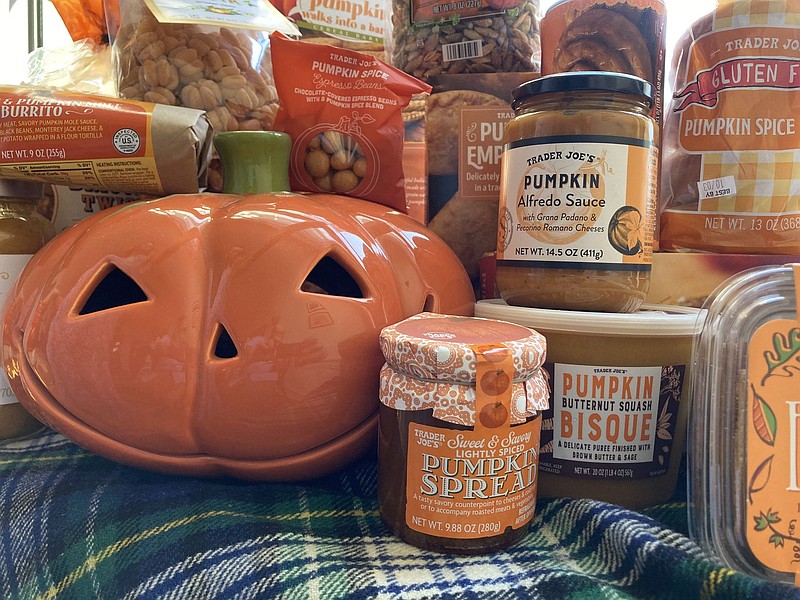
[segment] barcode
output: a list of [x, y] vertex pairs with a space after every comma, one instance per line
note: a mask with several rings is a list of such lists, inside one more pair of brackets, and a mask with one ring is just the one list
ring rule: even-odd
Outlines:
[[444, 62], [480, 57], [483, 53], [481, 40], [469, 40], [457, 43], [447, 44], [442, 46]]

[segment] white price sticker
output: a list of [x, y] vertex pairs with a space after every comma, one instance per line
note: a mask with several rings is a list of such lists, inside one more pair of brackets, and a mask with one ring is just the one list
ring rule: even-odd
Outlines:
[[736, 193], [736, 182], [734, 176], [726, 176], [724, 177], [697, 182], [700, 201], [735, 195]]

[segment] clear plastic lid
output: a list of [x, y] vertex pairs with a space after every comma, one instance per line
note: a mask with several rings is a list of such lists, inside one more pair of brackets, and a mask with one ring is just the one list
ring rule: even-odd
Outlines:
[[764, 579], [797, 583], [800, 570], [800, 393], [800, 319], [797, 292], [800, 264], [752, 268], [724, 282], [705, 302], [706, 318], [702, 331], [695, 338], [692, 371], [692, 408], [688, 442], [689, 474], [689, 522], [691, 537], [731, 568]]
[[512, 306], [500, 299], [480, 300], [476, 303], [475, 316], [508, 321], [537, 329], [570, 333], [609, 336], [658, 337], [676, 337], [693, 336], [699, 329], [704, 315], [701, 310], [689, 307], [648, 304], [642, 305], [638, 311], [631, 313], [615, 313], [546, 309]]

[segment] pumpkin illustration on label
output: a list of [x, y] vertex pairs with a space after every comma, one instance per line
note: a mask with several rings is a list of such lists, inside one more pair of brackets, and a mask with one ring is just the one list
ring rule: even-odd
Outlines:
[[608, 236], [609, 242], [613, 248], [622, 254], [628, 256], [633, 256], [642, 251], [641, 233], [642, 221], [642, 216], [637, 208], [630, 206], [623, 206], [614, 213], [609, 223], [608, 232]]
[[489, 429], [498, 428], [504, 425], [508, 419], [509, 414], [507, 408], [500, 402], [494, 402], [484, 406], [479, 415], [479, 420], [482, 425]]
[[497, 369], [488, 371], [481, 377], [480, 382], [481, 391], [482, 391], [489, 396], [497, 396], [504, 393], [508, 389], [511, 384], [511, 379], [507, 373], [502, 369]]

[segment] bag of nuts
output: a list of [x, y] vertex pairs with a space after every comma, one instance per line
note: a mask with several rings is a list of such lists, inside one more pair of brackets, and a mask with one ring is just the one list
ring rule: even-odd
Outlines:
[[374, 56], [347, 49], [291, 40], [280, 34], [272, 34], [271, 41], [274, 73], [280, 104], [273, 129], [288, 133], [293, 141], [290, 162], [290, 182], [292, 191], [335, 192], [373, 201], [407, 213], [404, 183], [403, 156], [404, 125], [402, 110], [411, 100], [412, 95], [430, 91], [430, 86], [382, 62]]
[[445, 0], [392, 0], [391, 32], [386, 42], [390, 64], [425, 81], [440, 74], [516, 72], [539, 72], [541, 57], [539, 22], [540, 18], [540, 0], [476, 0], [464, 3]]
[[[276, 113], [278, 100], [272, 77], [267, 36], [272, 31], [255, 31], [242, 28], [242, 15], [232, 15], [228, 20], [217, 12], [212, 24], [207, 15], [194, 20], [185, 14], [175, 16], [164, 12], [154, 0], [123, 0], [120, 4], [120, 24], [113, 41], [113, 51], [118, 92], [121, 97], [206, 110], [209, 121], [217, 132], [236, 130], [270, 130]], [[265, 3], [274, 13], [275, 27], [299, 35], [299, 31], [272, 6]], [[190, 13], [190, 7], [180, 7]], [[204, 7], [199, 3], [198, 10]]]

